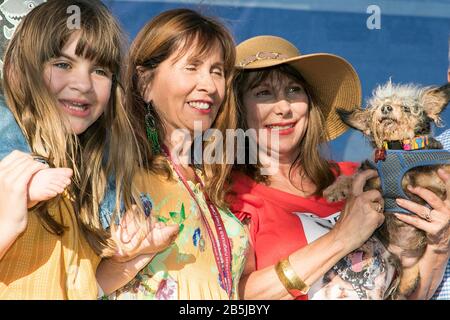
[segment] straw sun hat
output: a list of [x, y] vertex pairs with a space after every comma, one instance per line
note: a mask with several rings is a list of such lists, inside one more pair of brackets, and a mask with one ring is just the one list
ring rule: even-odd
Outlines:
[[312, 94], [319, 99], [319, 104], [322, 109], [325, 119], [325, 124], [329, 140], [333, 139], [345, 132], [348, 128], [340, 119], [335, 110], [337, 108], [348, 110], [353, 110], [361, 105], [361, 87], [359, 78], [352, 66], [344, 59], [335, 55], [324, 53], [318, 53], [302, 55], [295, 46], [283, 38], [272, 36], [257, 36], [240, 43], [237, 47], [236, 67], [239, 69], [257, 69], [275, 66], [286, 63], [295, 68], [303, 77], [312, 89]]

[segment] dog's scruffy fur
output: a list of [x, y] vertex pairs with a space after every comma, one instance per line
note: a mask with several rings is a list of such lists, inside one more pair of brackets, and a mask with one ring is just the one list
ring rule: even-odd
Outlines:
[[[347, 125], [360, 131], [369, 138], [373, 148], [383, 148], [383, 141], [391, 141], [402, 140], [427, 135], [430, 143], [425, 149], [442, 149], [442, 144], [430, 136], [431, 130], [431, 123], [435, 122], [438, 126], [441, 122], [439, 115], [450, 101], [450, 83], [439, 87], [424, 87], [408, 84], [404, 85], [394, 84], [390, 81], [374, 90], [373, 95], [367, 102], [367, 107], [363, 109], [357, 109], [352, 112], [338, 110], [338, 114]], [[426, 249], [427, 241], [425, 233], [399, 220], [391, 213], [385, 213], [385, 221], [375, 234], [383, 243], [389, 251], [398, 257], [401, 265], [399, 286], [394, 293], [393, 298], [401, 299], [406, 297], [416, 289], [420, 277], [418, 265], [418, 261]], [[424, 205], [424, 200], [406, 190], [407, 185], [423, 187], [432, 191], [442, 199], [446, 197], [445, 186], [437, 174], [437, 168], [442, 167], [445, 171], [450, 173], [450, 165], [419, 167], [411, 170], [405, 174], [402, 180], [402, 188], [410, 199]], [[324, 197], [329, 201], [337, 201], [347, 197], [351, 191], [352, 177], [339, 177], [336, 182], [324, 191]], [[375, 189], [381, 190], [379, 177], [368, 181], [364, 190]], [[362, 164], [361, 169], [371, 168], [371, 164], [367, 161]]]

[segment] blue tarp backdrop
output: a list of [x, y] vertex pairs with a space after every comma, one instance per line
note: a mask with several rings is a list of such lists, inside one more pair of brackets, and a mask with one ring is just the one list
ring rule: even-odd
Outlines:
[[[177, 0], [103, 0], [118, 18], [132, 39], [147, 21], [164, 10], [180, 7], [187, 7], [197, 9], [206, 14], [220, 17], [232, 30], [237, 43], [256, 35], [269, 34], [285, 37], [296, 45], [302, 53], [327, 52], [343, 56], [354, 66], [361, 79], [364, 99], [368, 97], [377, 85], [384, 83], [390, 78], [395, 82], [411, 82], [424, 85], [438, 85], [446, 82], [449, 63], [450, 7], [450, 0]], [[34, 6], [46, 0], [0, 0], [0, 53], [3, 54], [4, 44], [11, 36], [20, 19]], [[360, 133], [350, 130], [331, 143], [331, 157], [337, 160], [361, 161], [371, 155], [371, 149]], [[450, 110], [446, 110], [443, 115], [445, 126], [450, 128]], [[436, 128], [435, 133], [440, 133], [445, 128]], [[378, 25], [379, 29], [367, 27], [373, 25]]]
[[[391, 76], [393, 82], [412, 82], [425, 85], [442, 84], [447, 81], [447, 70], [449, 62], [450, 10], [450, 0], [389, 0], [381, 1], [351, 0], [254, 0], [166, 1], [138, 0], [110, 0], [105, 2], [120, 20], [132, 39], [139, 29], [153, 16], [165, 10], [178, 7], [188, 7], [198, 9], [207, 14], [220, 17], [232, 30], [237, 43], [255, 35], [270, 34], [285, 37], [296, 45], [302, 53], [329, 52], [343, 56], [353, 64], [361, 79], [364, 99], [368, 97], [377, 84], [385, 83]], [[350, 130], [331, 143], [331, 155], [334, 159], [359, 161], [370, 156], [371, 148], [358, 132]], [[377, 5], [380, 11], [380, 29], [368, 29], [367, 21], [375, 11], [367, 12], [369, 5]], [[450, 127], [450, 109], [444, 112], [445, 125]], [[436, 134], [445, 128], [436, 128]]]

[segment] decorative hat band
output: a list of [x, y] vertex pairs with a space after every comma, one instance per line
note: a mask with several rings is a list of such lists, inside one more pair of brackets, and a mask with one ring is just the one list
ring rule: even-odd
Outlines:
[[250, 56], [240, 62], [239, 65], [240, 67], [244, 67], [251, 63], [252, 63], [259, 60], [273, 60], [271, 59], [279, 60], [283, 60], [288, 58], [289, 57], [285, 55], [280, 53], [274, 52], [264, 52], [260, 51], [255, 55]]

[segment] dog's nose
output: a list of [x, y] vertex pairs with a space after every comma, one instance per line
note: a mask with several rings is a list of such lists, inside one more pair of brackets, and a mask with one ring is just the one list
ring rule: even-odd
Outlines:
[[391, 112], [392, 112], [393, 109], [392, 106], [388, 105], [383, 105], [381, 108], [381, 110], [383, 114], [387, 114]]

